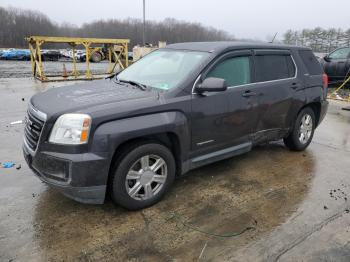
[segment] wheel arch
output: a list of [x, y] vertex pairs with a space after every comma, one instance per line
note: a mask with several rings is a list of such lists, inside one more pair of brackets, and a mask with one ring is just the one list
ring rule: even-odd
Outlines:
[[106, 163], [108, 166], [108, 172], [104, 175], [105, 183], [108, 184], [113, 167], [128, 150], [142, 143], [153, 142], [159, 143], [169, 148], [175, 158], [176, 170], [176, 175], [180, 175], [183, 169], [181, 164], [188, 158], [190, 143], [190, 131], [189, 124], [186, 117], [183, 113], [175, 111], [171, 111], [128, 118], [105, 123], [99, 126], [93, 134], [94, 138], [90, 147], [93, 152], [100, 152], [106, 155]]
[[106, 196], [110, 195], [113, 173], [114, 165], [118, 165], [118, 164], [129, 151], [143, 144], [152, 143], [158, 143], [163, 145], [169, 149], [172, 153], [174, 157], [175, 161], [175, 165], [176, 171], [175, 176], [181, 175], [182, 166], [181, 153], [181, 147], [180, 143], [179, 138], [174, 132], [166, 132], [164, 133], [157, 133], [149, 135], [142, 136], [130, 139], [123, 142], [115, 148], [113, 155], [110, 162], [107, 180], [106, 182], [107, 184]]
[[321, 108], [321, 103], [319, 102], [311, 102], [306, 104], [300, 108], [296, 116], [297, 118], [299, 114], [303, 109], [304, 109], [308, 107], [312, 109], [315, 115], [316, 128], [318, 125], [320, 120]]
[[112, 158], [111, 157], [111, 162], [109, 170], [109, 176], [115, 162], [118, 162], [125, 154], [128, 150], [138, 146], [142, 144], [149, 143], [158, 143], [163, 145], [167, 147], [172, 153], [174, 157], [176, 164], [176, 168], [177, 172], [176, 175], [180, 175], [177, 170], [181, 170], [181, 166], [182, 162], [180, 157], [183, 149], [181, 147], [180, 140], [177, 134], [173, 132], [165, 132], [163, 133], [156, 133], [137, 137], [124, 141], [115, 148]]

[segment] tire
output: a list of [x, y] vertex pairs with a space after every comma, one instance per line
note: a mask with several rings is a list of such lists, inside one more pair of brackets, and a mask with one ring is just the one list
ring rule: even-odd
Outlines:
[[101, 62], [102, 58], [102, 56], [99, 52], [95, 52], [91, 54], [90, 61], [96, 63]]
[[[121, 152], [121, 157], [116, 162], [112, 170], [112, 178], [110, 181], [111, 196], [113, 201], [123, 207], [130, 210], [136, 210], [151, 206], [160, 201], [164, 195], [170, 188], [175, 178], [175, 160], [170, 150], [163, 145], [151, 142], [133, 145], [126, 151]], [[158, 163], [160, 167], [158, 169], [154, 168], [155, 172], [151, 171], [152, 167], [159, 167], [153, 164]], [[147, 162], [147, 155], [148, 157], [148, 165]]]
[[313, 137], [316, 124], [314, 111], [310, 107], [306, 107], [300, 111], [294, 124], [293, 128], [288, 136], [284, 138], [284, 143], [290, 150], [295, 151], [302, 151], [306, 149], [311, 142]]

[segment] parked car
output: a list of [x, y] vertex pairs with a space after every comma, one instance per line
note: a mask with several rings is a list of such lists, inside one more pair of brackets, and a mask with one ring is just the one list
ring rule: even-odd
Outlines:
[[[71, 49], [62, 49], [64, 50], [60, 50], [61, 58], [71, 60], [73, 59], [73, 50]], [[78, 49], [79, 50], [75, 50], [75, 57], [76, 61], [82, 61], [86, 59], [86, 52], [87, 51]]]
[[323, 66], [325, 72], [328, 76], [330, 80], [343, 80], [348, 76], [350, 75], [350, 47], [344, 47], [335, 50], [321, 59], [320, 61]]
[[159, 201], [169, 189], [175, 178], [195, 168], [250, 151], [256, 145], [273, 140], [283, 139], [286, 146], [291, 150], [302, 151], [310, 144], [316, 128], [324, 118], [328, 105], [326, 100], [328, 79], [311, 50], [307, 48], [279, 45], [231, 42], [206, 42], [174, 44], [150, 53], [115, 76], [107, 79], [52, 89], [32, 96], [25, 121], [23, 152], [28, 165], [41, 180], [63, 192], [67, 196], [84, 203], [103, 203], [107, 192], [116, 203], [128, 209], [134, 210], [152, 205]]
[[9, 49], [7, 50], [3, 50], [1, 54], [0, 59], [7, 60], [26, 60], [24, 61], [30, 60], [30, 51], [28, 50], [13, 49]]
[[57, 50], [42, 50], [41, 54], [43, 62], [44, 61], [58, 61], [62, 56], [61, 52]]

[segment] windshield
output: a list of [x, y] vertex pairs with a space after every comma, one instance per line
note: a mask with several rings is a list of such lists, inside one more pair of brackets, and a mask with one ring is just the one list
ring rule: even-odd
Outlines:
[[123, 81], [132, 81], [144, 85], [160, 89], [167, 90], [174, 88], [186, 78], [193, 69], [194, 69], [208, 57], [210, 53], [178, 50], [170, 50], [162, 49], [152, 52], [120, 73], [117, 77], [118, 80]]

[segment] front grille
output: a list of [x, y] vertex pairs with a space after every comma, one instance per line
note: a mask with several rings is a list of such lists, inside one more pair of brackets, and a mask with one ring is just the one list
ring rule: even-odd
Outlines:
[[25, 126], [24, 133], [25, 141], [29, 148], [34, 152], [37, 148], [38, 143], [42, 130], [43, 126], [45, 122], [35, 115], [35, 111], [30, 109], [28, 109], [26, 118], [25, 119]]

